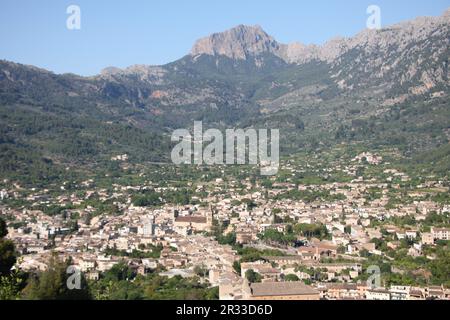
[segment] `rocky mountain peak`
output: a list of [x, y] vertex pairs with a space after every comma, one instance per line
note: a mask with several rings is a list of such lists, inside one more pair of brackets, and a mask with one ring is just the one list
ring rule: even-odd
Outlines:
[[277, 53], [281, 47], [276, 40], [270, 36], [259, 26], [252, 26], [240, 25], [236, 27], [221, 33], [215, 33], [207, 37], [201, 39], [196, 42], [191, 51], [191, 55], [195, 56], [203, 54], [210, 55], [222, 55], [233, 59], [242, 60], [246, 59], [249, 56], [256, 56], [265, 53]]
[[432, 35], [441, 34], [447, 32], [450, 20], [450, 8], [439, 17], [421, 17], [378, 30], [365, 30], [350, 38], [335, 38], [322, 45], [305, 45], [301, 43], [281, 44], [269, 35], [259, 26], [252, 26], [240, 25], [227, 31], [213, 34], [197, 41], [191, 51], [191, 57], [203, 54], [210, 55], [222, 55], [234, 59], [242, 60], [265, 53], [271, 53], [290, 63], [302, 64], [314, 60], [332, 63], [343, 54], [355, 48], [364, 47], [368, 53], [382, 49], [396, 47], [401, 51], [412, 43], [425, 40]]
[[444, 18], [448, 18], [446, 19], [450, 18], [450, 8], [449, 8], [444, 12], [442, 17]]

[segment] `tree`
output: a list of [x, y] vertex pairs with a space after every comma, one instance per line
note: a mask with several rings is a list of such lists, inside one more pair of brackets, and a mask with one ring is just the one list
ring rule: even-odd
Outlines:
[[370, 253], [367, 249], [363, 249], [359, 251], [359, 256], [362, 257], [366, 257], [364, 258], [370, 257]]
[[23, 280], [18, 274], [17, 272], [11, 274], [11, 269], [16, 262], [16, 255], [14, 243], [12, 241], [4, 239], [7, 234], [7, 226], [4, 220], [0, 218], [0, 300], [13, 300], [17, 299], [21, 288], [21, 284]]
[[294, 231], [296, 234], [301, 235], [308, 238], [316, 237], [322, 240], [330, 236], [327, 229], [325, 225], [321, 224], [298, 224], [294, 226]]
[[12, 241], [4, 239], [0, 239], [0, 276], [7, 275], [9, 274], [11, 269], [15, 263], [16, 261], [16, 256], [14, 243]]
[[31, 276], [28, 283], [23, 292], [24, 298], [31, 300], [87, 300], [91, 298], [86, 281], [82, 275], [80, 280], [81, 285], [80, 289], [69, 289], [68, 282], [70, 276], [67, 272], [68, 267], [72, 264], [71, 259], [69, 259], [65, 262], [61, 261], [56, 254], [53, 254], [49, 261], [47, 270], [36, 275]]
[[233, 264], [233, 268], [237, 274], [241, 274], [241, 265], [239, 261], [234, 261]]
[[450, 254], [447, 247], [444, 249], [442, 249], [437, 252], [437, 258], [430, 263], [430, 270], [432, 274], [432, 280], [433, 284], [443, 284], [447, 286], [450, 284], [449, 276], [450, 270]]
[[136, 273], [126, 265], [127, 264], [123, 261], [115, 265], [109, 270], [105, 273], [104, 278], [109, 281], [109, 280], [116, 281], [131, 280], [135, 278], [136, 277]]
[[7, 229], [7, 225], [5, 221], [1, 218], [0, 219], [0, 238], [4, 238], [7, 234], [8, 233]]
[[208, 289], [206, 293], [205, 298], [207, 300], [219, 300], [219, 287], [213, 287], [209, 289]]
[[246, 279], [251, 283], [257, 283], [262, 281], [262, 278], [260, 274], [256, 272], [252, 269], [250, 269], [246, 271], [245, 274]]
[[235, 232], [231, 232], [223, 236], [222, 234], [221, 234], [217, 236], [217, 241], [222, 245], [235, 245], [236, 243], [236, 234]]
[[157, 206], [161, 204], [160, 196], [159, 194], [154, 192], [149, 192], [151, 193], [134, 195], [132, 198], [132, 202], [134, 206], [140, 207], [153, 206]]
[[209, 272], [205, 265], [198, 265], [194, 267], [194, 273], [200, 277], [204, 277], [208, 276]]
[[287, 233], [285, 234], [274, 229], [267, 229], [264, 233], [260, 235], [261, 239], [271, 242], [275, 242], [286, 245], [294, 243], [296, 239], [295, 235], [292, 233]]
[[295, 282], [300, 280], [297, 275], [293, 274], [289, 274], [285, 276], [284, 280], [288, 282]]
[[21, 291], [23, 288], [24, 278], [24, 274], [19, 273], [17, 270], [9, 275], [0, 277], [0, 300], [18, 300], [20, 297]]

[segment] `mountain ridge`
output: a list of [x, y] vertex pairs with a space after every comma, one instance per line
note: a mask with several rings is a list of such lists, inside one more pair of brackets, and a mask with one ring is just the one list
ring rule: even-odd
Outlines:
[[[387, 31], [406, 29], [405, 33], [412, 32], [416, 29], [435, 25], [436, 27], [450, 23], [450, 7], [441, 16], [428, 16], [418, 17], [414, 19], [400, 22], [384, 27], [380, 30], [373, 30], [365, 29], [350, 37], [335, 36], [321, 45], [313, 44], [305, 44], [297, 41], [287, 44], [281, 43], [271, 36], [259, 25], [250, 26], [241, 24], [224, 31], [213, 33], [208, 36], [196, 40], [191, 50], [187, 55], [193, 57], [204, 54], [209, 55], [222, 55], [234, 59], [245, 59], [248, 54], [255, 55], [266, 52], [272, 53], [281, 58], [288, 63], [294, 63], [299, 64], [317, 60], [331, 63], [339, 56], [362, 43], [374, 47], [373, 43], [380, 40], [376, 35]], [[92, 78], [122, 73], [130, 74], [143, 72], [170, 64], [155, 65], [141, 64], [131, 65], [125, 68], [121, 68], [113, 66], [103, 68], [98, 74], [90, 76], [82, 76], [72, 73], [65, 73], [59, 74], [43, 68], [1, 59], [0, 61], [14, 63], [60, 75], [71, 74], [86, 78]], [[250, 39], [250, 43], [240, 43], [235, 45], [237, 52], [228, 52], [224, 49], [232, 49], [233, 45], [229, 40], [237, 40], [242, 37], [246, 40]], [[426, 33], [414, 33], [423, 37]], [[255, 49], [250, 47], [256, 45]], [[260, 39], [252, 39], [258, 37]]]
[[[239, 25], [235, 30], [215, 35], [193, 46], [195, 55], [189, 54], [178, 60], [162, 66], [136, 65], [124, 69], [108, 68], [97, 76], [85, 77], [69, 74], [60, 75], [34, 67], [0, 60], [0, 150], [4, 151], [1, 160], [0, 172], [27, 170], [27, 163], [36, 163], [41, 167], [47, 167], [49, 162], [67, 164], [104, 161], [108, 163], [112, 156], [128, 153], [133, 161], [168, 159], [169, 137], [173, 129], [188, 128], [196, 121], [203, 121], [205, 127], [223, 128], [238, 127], [283, 128], [282, 152], [293, 152], [302, 148], [314, 148], [345, 142], [378, 146], [383, 144], [394, 145], [407, 154], [440, 146], [448, 142], [450, 123], [448, 96], [450, 89], [450, 14], [434, 18], [421, 18], [377, 31], [363, 31], [353, 38], [332, 40], [321, 49], [299, 45], [290, 49], [277, 42], [260, 27]], [[289, 62], [288, 55], [299, 62]], [[146, 145], [151, 145], [151, 152], [146, 152]]]
[[[387, 41], [389, 37], [380, 37], [379, 34], [389, 30], [393, 30], [397, 31], [405, 29], [402, 36], [409, 32], [411, 37], [420, 39], [428, 32], [416, 32], [420, 28], [431, 28], [433, 25], [438, 26], [450, 23], [450, 8], [443, 15], [436, 17], [419, 17], [413, 20], [402, 22], [389, 26], [385, 27], [380, 30], [364, 30], [351, 37], [336, 37], [327, 41], [322, 45], [317, 45], [313, 44], [307, 45], [299, 42], [295, 42], [288, 44], [279, 43], [273, 37], [269, 35], [259, 26], [247, 26], [241, 25], [226, 31], [219, 33], [215, 33], [207, 37], [198, 40], [191, 51], [192, 56], [203, 54], [212, 55], [224, 55], [231, 58], [246, 59], [246, 53], [257, 55], [262, 52], [261, 48], [266, 48], [265, 52], [273, 53], [284, 60], [289, 63], [305, 63], [314, 60], [324, 61], [330, 63], [343, 54], [356, 47], [365, 44], [370, 47], [374, 46], [376, 42], [383, 41]], [[239, 43], [235, 46], [238, 51], [233, 52], [233, 45], [228, 42], [239, 42], [240, 39], [251, 39], [246, 43]]]

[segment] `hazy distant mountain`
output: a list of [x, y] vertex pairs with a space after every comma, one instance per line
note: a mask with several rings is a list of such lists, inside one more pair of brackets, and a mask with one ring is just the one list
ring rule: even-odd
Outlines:
[[[225, 32], [213, 34], [197, 41], [189, 54], [177, 61], [163, 66], [138, 65], [123, 69], [110, 67], [93, 77], [82, 77], [70, 74], [59, 75], [34, 67], [0, 60], [0, 147], [7, 151], [2, 157], [3, 171], [12, 170], [34, 152], [37, 157], [61, 163], [83, 159], [109, 159], [111, 154], [126, 152], [138, 160], [168, 157], [163, 146], [173, 128], [191, 126], [194, 120], [203, 120], [206, 125], [222, 128], [229, 126], [254, 126], [275, 127], [284, 129], [284, 149], [291, 152], [307, 146], [328, 145], [344, 141], [360, 141], [374, 144], [389, 143], [411, 150], [422, 150], [447, 143], [450, 124], [449, 97], [450, 10], [439, 17], [423, 17], [379, 30], [365, 30], [353, 37], [334, 39], [321, 46], [279, 43], [259, 26], [238, 26]], [[157, 135], [158, 143], [153, 142], [152, 152], [141, 150]]]

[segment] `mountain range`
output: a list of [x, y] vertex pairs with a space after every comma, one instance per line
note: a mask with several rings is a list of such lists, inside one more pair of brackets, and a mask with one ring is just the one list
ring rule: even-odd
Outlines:
[[322, 45], [280, 44], [259, 26], [240, 25], [227, 31], [213, 34], [197, 41], [189, 54], [174, 62], [161, 66], [136, 65], [125, 69], [111, 67], [92, 77], [83, 77], [73, 74], [56, 74], [39, 68], [0, 60], [0, 171], [3, 176], [14, 178], [26, 176], [36, 181], [57, 175], [66, 168], [78, 167], [88, 170], [99, 165], [110, 165], [111, 156], [127, 153], [133, 162], [170, 161], [170, 135], [173, 129], [192, 126], [194, 120], [203, 120], [205, 127], [256, 127], [279, 128], [282, 136], [282, 153], [289, 154], [299, 150], [322, 148], [344, 143], [348, 144], [363, 143], [370, 149], [393, 145], [407, 158], [425, 152], [437, 152], [447, 159], [450, 134], [449, 82], [450, 30], [450, 9], [438, 17], [422, 17], [378, 30], [365, 30], [351, 38], [336, 38]]

